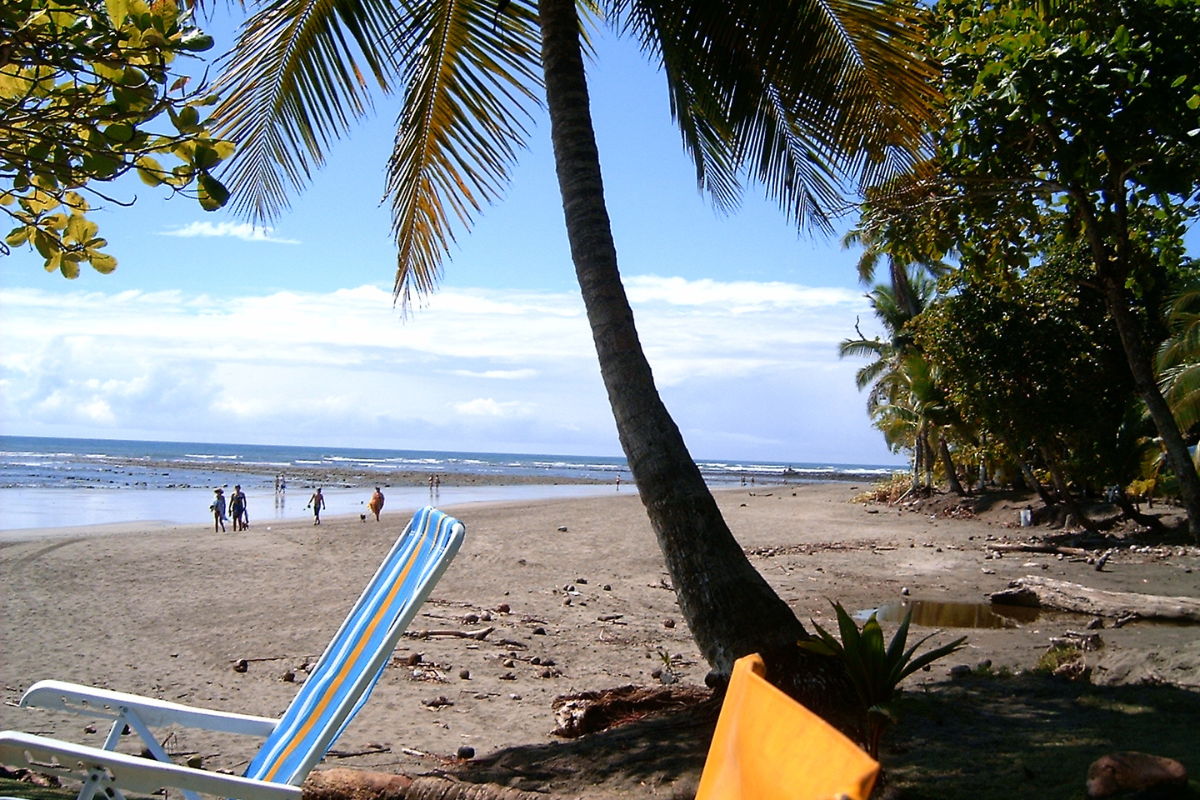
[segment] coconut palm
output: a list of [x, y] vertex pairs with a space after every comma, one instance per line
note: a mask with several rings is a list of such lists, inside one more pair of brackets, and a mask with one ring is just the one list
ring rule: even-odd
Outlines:
[[[218, 86], [226, 99], [215, 115], [240, 148], [228, 178], [238, 211], [265, 221], [286, 206], [288, 192], [303, 186], [331, 143], [370, 107], [369, 83], [404, 96], [386, 179], [397, 246], [396, 296], [403, 304], [435, 287], [448, 245], [504, 188], [544, 89], [571, 252], [621, 442], [676, 588], [680, 607], [703, 654], [719, 674], [728, 675], [736, 657], [758, 650], [777, 662], [806, 632], [789, 608], [750, 565], [728, 528], [656, 389], [620, 278], [604, 197], [584, 69], [585, 27], [596, 16], [635, 36], [664, 69], [674, 115], [702, 186], [726, 209], [736, 205], [744, 176], [759, 181], [795, 223], [823, 225], [846, 177], [871, 181], [911, 161], [922, 126], [928, 122], [931, 68], [919, 57], [919, 5], [879, 0], [760, 1], [672, 0], [493, 0], [266, 0], [248, 20]], [[806, 682], [820, 700], [820, 675]]]
[[917, 489], [923, 473], [926, 487], [931, 484], [935, 454], [931, 439], [936, 436], [938, 455], [942, 461], [951, 490], [958, 494], [964, 493], [957, 477], [947, 441], [947, 431], [962, 430], [965, 426], [942, 388], [937, 369], [915, 345], [908, 323], [934, 298], [935, 284], [928, 275], [893, 263], [890, 270], [891, 284], [878, 284], [868, 296], [877, 317], [887, 332], [887, 339], [876, 337], [869, 339], [859, 331], [859, 338], [843, 340], [839, 346], [839, 357], [855, 356], [871, 359], [856, 372], [856, 384], [860, 390], [868, 390], [867, 411], [894, 453], [909, 448], [913, 453], [913, 488]]
[[1161, 345], [1157, 354], [1156, 367], [1160, 388], [1171, 409], [1181, 431], [1188, 433], [1200, 426], [1200, 288], [1190, 287], [1174, 298], [1167, 310], [1167, 319], [1170, 335]]

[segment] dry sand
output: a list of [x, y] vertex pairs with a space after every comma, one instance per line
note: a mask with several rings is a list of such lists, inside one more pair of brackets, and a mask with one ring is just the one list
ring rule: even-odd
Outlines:
[[[403, 511], [387, 508], [380, 523], [352, 517], [255, 525], [245, 532], [217, 534], [200, 525], [0, 542], [3, 614], [0, 630], [0, 728], [16, 728], [99, 745], [106, 731], [85, 732], [86, 720], [13, 707], [23, 690], [38, 679], [54, 678], [229, 711], [278, 716], [297, 689], [281, 677], [316, 659], [408, 517]], [[557, 695], [629, 684], [654, 685], [660, 650], [675, 656], [684, 683], [702, 684], [706, 670], [681, 618], [643, 508], [635, 494], [627, 490], [606, 497], [450, 508], [468, 527], [465, 545], [409, 631], [497, 627], [485, 640], [405, 637], [367, 706], [336, 743], [331, 765], [419, 774], [439, 771], [463, 744], [472, 746], [481, 760], [506, 747], [554, 742], [551, 703]], [[852, 504], [857, 486], [825, 484], [721, 490], [716, 494], [727, 520], [752, 561], [802, 619], [830, 620], [830, 599], [857, 611], [902, 598], [975, 603], [1024, 574], [1046, 575], [1105, 589], [1200, 597], [1200, 556], [1115, 555], [1105, 570], [1048, 555], [1016, 554], [985, 561], [985, 538], [1022, 533], [1005, 526], [1018, 512], [1002, 503], [980, 518], [966, 520]], [[1200, 645], [1194, 627], [1138, 623], [1102, 631], [1106, 648], [1092, 657], [1095, 682], [1161, 682], [1200, 688]], [[970, 647], [913, 680], [947, 682], [946, 667], [990, 659], [994, 668], [1030, 669], [1053, 637], [1087, 622], [1076, 617], [1048, 616], [1013, 630], [940, 631], [932, 643], [967, 633]], [[207, 768], [242, 768], [258, 742], [183, 730], [169, 744], [175, 753], [200, 753]], [[694, 784], [695, 776], [650, 771], [606, 785], [570, 787], [573, 797], [635, 796]], [[492, 620], [468, 624], [463, 617], [486, 612]], [[245, 674], [231, 669], [238, 658], [250, 661]], [[452, 702], [433, 709], [425, 704], [440, 696]], [[385, 752], [337, 758], [341, 754], [381, 749]], [[415, 653], [422, 657], [416, 668], [403, 663]]]

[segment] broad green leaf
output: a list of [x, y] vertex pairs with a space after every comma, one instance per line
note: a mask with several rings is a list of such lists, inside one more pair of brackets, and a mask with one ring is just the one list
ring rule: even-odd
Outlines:
[[158, 186], [163, 184], [165, 171], [157, 161], [149, 156], [142, 156], [136, 161], [138, 174], [141, 180], [146, 184], [150, 186]]
[[115, 270], [117, 266], [117, 260], [113, 257], [105, 253], [96, 253], [91, 256], [90, 261], [92, 267], [97, 271], [103, 274], [109, 274]]
[[124, 123], [115, 123], [108, 126], [104, 129], [105, 136], [114, 141], [123, 143], [127, 143], [132, 139], [134, 131], [133, 127]]
[[222, 183], [207, 173], [200, 173], [198, 182], [200, 203], [205, 210], [215, 210], [225, 205], [229, 197], [229, 191]]
[[10, 231], [4, 241], [9, 245], [15, 247], [28, 243], [31, 233], [31, 229], [27, 226], [18, 226]]
[[124, 22], [129, 12], [128, 0], [105, 0], [105, 6], [110, 20], [115, 27], [119, 28]]

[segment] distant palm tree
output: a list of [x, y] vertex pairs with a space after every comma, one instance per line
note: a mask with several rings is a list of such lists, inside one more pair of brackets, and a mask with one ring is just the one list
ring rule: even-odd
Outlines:
[[[894, 453], [907, 448], [913, 452], [913, 487], [917, 489], [923, 474], [926, 487], [930, 486], [935, 456], [931, 438], [934, 434], [952, 492], [963, 494], [947, 444], [946, 430], [963, 428], [961, 419], [941, 387], [936, 368], [915, 345], [908, 323], [923, 310], [934, 297], [935, 285], [931, 277], [900, 267], [892, 270], [892, 285], [878, 284], [868, 296], [877, 317], [884, 327], [888, 338], [866, 338], [860, 331], [857, 339], [843, 340], [839, 346], [839, 357], [864, 357], [871, 360], [856, 372], [856, 384], [860, 390], [868, 390], [867, 410]], [[902, 285], [907, 296], [903, 301], [893, 287]]]
[[1171, 303], [1167, 311], [1167, 323], [1171, 334], [1160, 346], [1156, 361], [1156, 368], [1161, 390], [1170, 407], [1181, 431], [1187, 434], [1200, 427], [1200, 287], [1192, 287], [1180, 293]]
[[[455, 228], [467, 228], [484, 204], [498, 199], [528, 135], [527, 124], [544, 88], [571, 252], [623, 449], [674, 581], [680, 607], [702, 652], [717, 672], [728, 676], [735, 658], [757, 650], [773, 659], [807, 634], [793, 613], [752, 567], [734, 540], [656, 389], [622, 284], [604, 198], [583, 59], [581, 8], [636, 36], [664, 71], [676, 120], [702, 185], [724, 209], [737, 205], [742, 175], [758, 180], [795, 223], [828, 225], [827, 214], [846, 178], [871, 182], [912, 162], [931, 113], [933, 68], [921, 58], [920, 4], [906, 0], [596, 0], [269, 0], [246, 23], [218, 87], [226, 99], [214, 115], [224, 122], [220, 132], [240, 145], [229, 178], [237, 209], [257, 220], [269, 219], [287, 205], [288, 190], [305, 185], [329, 145], [369, 108], [368, 77], [385, 92], [399, 88], [405, 97], [386, 177], [398, 254], [395, 293], [403, 303], [434, 288]], [[809, 681], [812, 698], [822, 703], [819, 677]]]

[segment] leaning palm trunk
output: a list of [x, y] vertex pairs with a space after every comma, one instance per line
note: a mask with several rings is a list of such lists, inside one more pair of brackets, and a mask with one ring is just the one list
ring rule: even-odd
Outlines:
[[956, 466], [950, 453], [947, 440], [944, 432], [939, 432], [939, 450], [950, 491], [959, 496], [965, 496], [965, 492], [957, 476]]
[[660, 398], [638, 338], [631, 309], [620, 278], [603, 189], [579, 37], [575, 0], [541, 0], [539, 5], [545, 82], [555, 159], [571, 251], [619, 437], [666, 562], [684, 616], [700, 650], [718, 675], [728, 677], [735, 659], [752, 652], [762, 652], [782, 683], [793, 683], [793, 690], [817, 706], [833, 710], [853, 699], [836, 661], [800, 651], [794, 643], [809, 636], [792, 611], [751, 565], [731, 533], [675, 425]]

